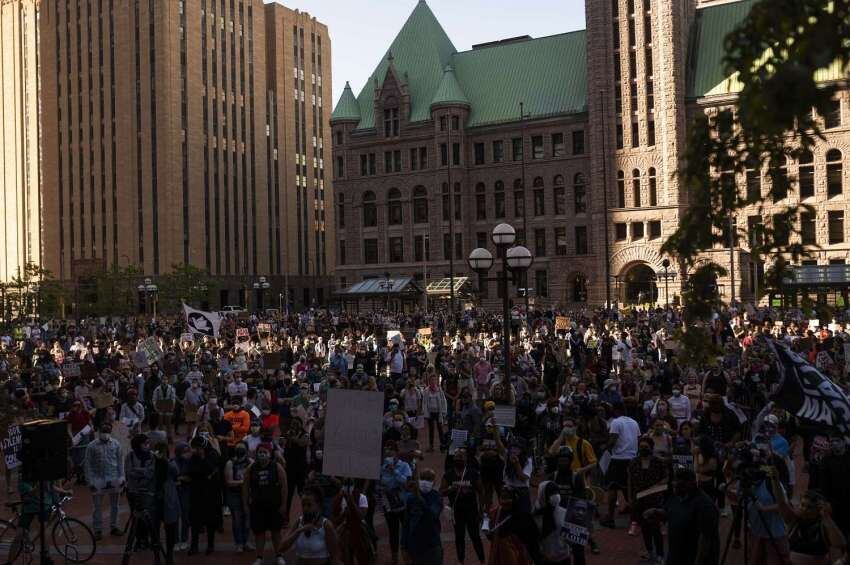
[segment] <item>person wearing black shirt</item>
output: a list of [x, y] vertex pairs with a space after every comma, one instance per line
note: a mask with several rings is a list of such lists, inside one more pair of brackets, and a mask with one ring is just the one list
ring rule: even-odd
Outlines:
[[719, 560], [720, 547], [719, 530], [719, 513], [717, 508], [708, 496], [698, 488], [695, 473], [689, 469], [678, 468], [673, 483], [674, 495], [670, 497], [664, 509], [654, 508], [646, 511], [643, 518], [649, 521], [666, 521], [668, 525], [668, 548], [666, 564], [671, 565], [715, 565]]
[[[570, 497], [581, 498], [586, 498], [587, 490], [582, 474], [572, 472], [574, 453], [570, 446], [562, 445], [558, 451], [557, 455], [554, 459], [554, 469], [549, 478], [557, 486], [560, 497], [560, 506], [567, 509]], [[570, 548], [572, 553], [572, 565], [586, 565], [584, 545], [571, 544]], [[594, 548], [594, 542], [590, 541], [591, 545]]]
[[443, 477], [440, 492], [447, 500], [453, 512], [453, 521], [457, 556], [460, 563], [465, 562], [466, 548], [465, 541], [467, 532], [480, 563], [485, 563], [485, 557], [483, 545], [480, 535], [481, 514], [480, 510], [483, 491], [479, 475], [476, 469], [467, 464], [467, 451], [460, 447], [453, 456], [453, 464], [446, 471]]

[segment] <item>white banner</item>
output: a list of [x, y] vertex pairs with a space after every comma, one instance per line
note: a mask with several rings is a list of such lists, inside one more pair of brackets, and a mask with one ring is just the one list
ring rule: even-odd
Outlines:
[[194, 309], [184, 304], [183, 306], [186, 319], [186, 323], [190, 332], [194, 334], [218, 338], [221, 319], [220, 315], [215, 312], [207, 312]]

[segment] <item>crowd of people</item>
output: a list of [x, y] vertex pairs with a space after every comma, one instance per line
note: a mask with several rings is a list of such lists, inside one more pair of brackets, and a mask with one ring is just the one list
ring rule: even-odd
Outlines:
[[[222, 323], [218, 338], [187, 334], [184, 317], [25, 322], [0, 334], [0, 398], [4, 429], [42, 416], [67, 422], [72, 480], [90, 492], [95, 539], [122, 536], [118, 521], [120, 496], [147, 516], [136, 544], [163, 544], [169, 563], [179, 551], [213, 553], [222, 528], [230, 527], [235, 550], [259, 565], [272, 554], [280, 565], [293, 550], [299, 565], [369, 565], [385, 554], [393, 564], [434, 565], [443, 563], [444, 512], [450, 514], [457, 561], [505, 565], [582, 565], [607, 548], [597, 541], [599, 528], [614, 528], [643, 539], [643, 563], [714, 565], [746, 543], [753, 564], [823, 564], [845, 559], [850, 520], [850, 482], [843, 480], [850, 458], [839, 429], [798, 418], [770, 400], [777, 384], [775, 360], [769, 354], [771, 340], [786, 343], [844, 388], [850, 335], [842, 322], [814, 326], [799, 312], [746, 308], [717, 311], [711, 326], [717, 355], [697, 364], [681, 344], [682, 321], [678, 309], [538, 311], [515, 319], [506, 361], [501, 318], [483, 311], [350, 314], [320, 310], [285, 317], [231, 316]], [[383, 394], [381, 474], [370, 480], [323, 475], [324, 429], [328, 389], [356, 389]], [[21, 493], [28, 525], [38, 509], [32, 485], [7, 468], [4, 479], [8, 494]], [[108, 525], [102, 513], [108, 500]]]

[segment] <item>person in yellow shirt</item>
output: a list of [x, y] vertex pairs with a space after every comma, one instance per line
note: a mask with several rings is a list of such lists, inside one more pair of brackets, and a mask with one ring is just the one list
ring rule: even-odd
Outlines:
[[549, 449], [548, 455], [553, 458], [558, 456], [561, 446], [569, 446], [575, 455], [573, 458], [571, 468], [574, 473], [582, 474], [586, 478], [587, 473], [595, 467], [597, 463], [597, 458], [590, 442], [582, 438], [577, 435], [577, 423], [575, 419], [571, 417], [567, 417], [563, 419], [563, 428], [561, 433], [552, 444]]
[[224, 415], [224, 420], [231, 424], [233, 433], [228, 442], [231, 448], [243, 440], [250, 430], [251, 420], [250, 415], [242, 406], [242, 399], [234, 396], [231, 400], [230, 409]]

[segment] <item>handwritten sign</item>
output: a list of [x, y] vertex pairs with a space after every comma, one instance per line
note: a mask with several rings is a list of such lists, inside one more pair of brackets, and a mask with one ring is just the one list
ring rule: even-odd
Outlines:
[[418, 330], [418, 335], [423, 336], [431, 336], [432, 334], [432, 328], [430, 327], [423, 327]]
[[77, 377], [81, 376], [81, 368], [79, 363], [68, 362], [62, 365], [62, 373], [66, 378], [71, 377]]
[[557, 316], [555, 320], [555, 331], [565, 331], [569, 330], [570, 326], [570, 322], [569, 318], [561, 316]]
[[7, 433], [7, 437], [2, 440], [1, 446], [5, 461], [6, 468], [11, 470], [17, 468], [20, 464], [18, 457], [21, 449], [22, 443], [21, 431], [18, 425], [13, 424], [8, 427]]
[[324, 452], [322, 473], [326, 475], [350, 478], [379, 479], [382, 447], [382, 422], [384, 399], [383, 393], [340, 389], [329, 389], [327, 400]]
[[259, 323], [257, 327], [258, 333], [267, 335], [271, 333], [272, 328], [271, 324], [267, 323]]
[[237, 339], [249, 339], [249, 332], [248, 328], [237, 328], [236, 331], [236, 335]]
[[497, 405], [494, 409], [493, 415], [494, 423], [498, 426], [511, 428], [515, 427], [516, 421], [516, 407], [508, 405]]

